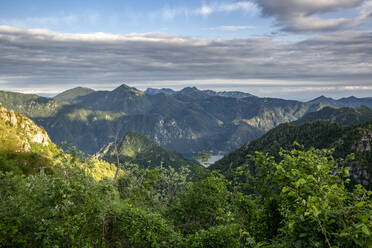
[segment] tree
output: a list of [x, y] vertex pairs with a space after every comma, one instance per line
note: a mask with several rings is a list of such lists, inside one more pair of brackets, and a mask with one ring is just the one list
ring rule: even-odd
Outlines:
[[170, 208], [169, 213], [172, 217], [177, 227], [184, 233], [193, 233], [198, 230], [207, 228], [228, 222], [229, 204], [230, 193], [227, 187], [228, 183], [224, 177], [217, 172], [208, 173], [203, 170], [197, 170], [194, 179], [183, 194], [179, 195], [177, 199]]
[[[337, 162], [332, 156], [332, 150], [318, 150], [312, 148], [308, 151], [296, 150], [288, 151], [282, 150], [280, 154], [281, 158], [280, 162], [275, 162], [274, 158], [258, 152], [254, 158], [255, 166], [255, 175], [245, 174], [249, 180], [247, 186], [253, 187], [255, 200], [265, 208], [264, 215], [261, 219], [266, 220], [265, 216], [275, 216], [279, 218], [275, 226], [276, 230], [270, 232], [276, 231], [273, 236], [268, 236], [271, 243], [276, 243], [286, 247], [371, 247], [372, 243], [371, 229], [372, 225], [372, 211], [371, 192], [366, 191], [360, 184], [352, 191], [348, 191], [345, 185], [349, 180], [345, 180], [348, 176], [348, 169], [340, 166], [344, 161]], [[239, 171], [248, 172], [245, 167]]]

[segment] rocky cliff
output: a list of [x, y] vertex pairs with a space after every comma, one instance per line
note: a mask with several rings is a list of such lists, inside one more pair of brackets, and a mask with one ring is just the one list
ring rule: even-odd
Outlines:
[[46, 131], [42, 128], [36, 125], [33, 121], [26, 117], [12, 110], [8, 110], [0, 105], [0, 150], [13, 150], [17, 151], [30, 152], [32, 149], [32, 144], [38, 144], [45, 147], [49, 145], [51, 141]]

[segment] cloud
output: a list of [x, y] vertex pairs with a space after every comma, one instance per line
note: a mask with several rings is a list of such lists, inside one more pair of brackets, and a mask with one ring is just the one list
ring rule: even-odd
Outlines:
[[235, 11], [242, 11], [246, 13], [253, 14], [255, 14], [259, 12], [256, 4], [252, 2], [248, 1], [236, 1], [238, 2], [228, 3], [208, 4], [204, 4], [199, 8], [193, 11], [196, 15], [197, 14], [205, 16], [208, 16], [212, 14], [220, 12], [221, 13], [229, 13]]
[[331, 31], [344, 30], [360, 24], [361, 20], [366, 17], [362, 14], [355, 18], [321, 18], [316, 15], [340, 11], [342, 10], [355, 8], [367, 1], [363, 0], [283, 0], [279, 1], [265, 0], [257, 0], [257, 4], [261, 7], [263, 15], [269, 17], [274, 17], [278, 22], [284, 31], [295, 32], [314, 32]]
[[169, 5], [165, 5], [161, 10], [155, 10], [147, 15], [152, 19], [159, 18], [159, 17], [165, 20], [172, 20], [177, 17], [201, 16], [206, 17], [215, 14], [226, 13], [224, 14], [239, 11], [249, 15], [255, 15], [259, 13], [258, 7], [255, 3], [247, 1], [238, 1], [234, 2], [221, 2], [207, 3], [203, 2], [199, 7], [195, 8], [191, 8], [183, 6], [170, 7]]
[[0, 25], [0, 85], [2, 89], [23, 89], [29, 87], [47, 87], [62, 88], [79, 84], [89, 86], [94, 84], [106, 87], [114, 82], [147, 82], [150, 87], [152, 82], [172, 81], [176, 84], [185, 80], [200, 81], [210, 80], [228, 82], [235, 80], [243, 81], [268, 80], [272, 82], [286, 82], [309, 81], [344, 83], [348, 82], [347, 87], [364, 83], [372, 84], [372, 32], [341, 32], [330, 35], [320, 35], [300, 42], [284, 43], [261, 37], [243, 39], [225, 40], [210, 40], [154, 33], [121, 35], [102, 33], [78, 34], [60, 33], [39, 29], [23, 29]]
[[242, 26], [234, 25], [232, 26], [223, 26], [213, 27], [209, 29], [211, 30], [215, 30], [232, 31], [236, 31], [250, 29], [254, 29], [257, 27], [253, 26]]

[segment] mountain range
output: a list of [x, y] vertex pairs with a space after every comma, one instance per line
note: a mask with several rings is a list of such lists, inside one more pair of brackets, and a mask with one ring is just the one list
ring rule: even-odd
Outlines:
[[[218, 92], [211, 90], [202, 90], [203, 93], [210, 96], [217, 96], [226, 97], [239, 98], [252, 97], [255, 96], [249, 93], [248, 93], [237, 91], [226, 91]], [[145, 94], [150, 95], [155, 95], [163, 93], [169, 95], [174, 95], [178, 94], [183, 90], [179, 91], [176, 91], [169, 88], [156, 89], [152, 88], [148, 88], [147, 90], [146, 88]], [[197, 90], [197, 88], [196, 87], [192, 87], [193, 90]]]
[[208, 90], [200, 90], [194, 87], [188, 87], [176, 92], [170, 89], [149, 89], [144, 92], [124, 84], [111, 91], [95, 91], [91, 89], [79, 87], [64, 92], [52, 98], [47, 98], [34, 95], [0, 91], [0, 103], [5, 107], [19, 112], [27, 116], [43, 127], [49, 134], [53, 142], [57, 143], [66, 142], [89, 154], [95, 154], [103, 147], [113, 141], [115, 137], [122, 137], [131, 130], [136, 131], [145, 135], [167, 149], [185, 154], [195, 154], [202, 150], [214, 154], [232, 151], [247, 142], [255, 139], [282, 123], [298, 120], [306, 114], [317, 111], [328, 105], [338, 107], [342, 104], [348, 106], [372, 105], [372, 98], [348, 98], [337, 100], [322, 101], [323, 97], [307, 102], [270, 98], [263, 98], [254, 96], [248, 93], [238, 92], [216, 92]]
[[363, 105], [372, 108], [372, 97], [360, 98], [355, 97], [353, 96], [337, 99], [338, 100], [335, 99], [323, 96], [314, 99], [308, 102], [311, 103], [317, 103], [325, 106], [344, 107], [349, 107], [354, 108], [359, 107]]

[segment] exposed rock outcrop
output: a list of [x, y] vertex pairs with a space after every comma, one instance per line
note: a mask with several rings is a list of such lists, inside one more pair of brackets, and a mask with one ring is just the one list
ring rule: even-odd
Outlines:
[[43, 146], [48, 146], [51, 142], [49, 137], [46, 131], [42, 128], [36, 125], [33, 121], [26, 117], [12, 110], [8, 110], [0, 105], [0, 137], [4, 142], [0, 145], [3, 150], [12, 147], [18, 151], [31, 152], [31, 144], [34, 143], [39, 144]]

